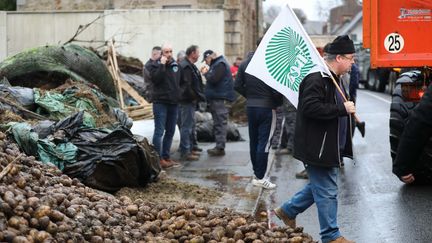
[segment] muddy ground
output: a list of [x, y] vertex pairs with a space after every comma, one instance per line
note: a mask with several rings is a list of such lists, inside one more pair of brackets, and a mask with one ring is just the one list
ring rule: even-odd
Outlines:
[[154, 183], [150, 183], [144, 188], [130, 188], [126, 187], [115, 193], [116, 197], [126, 196], [130, 197], [133, 201], [137, 199], [141, 199], [145, 201], [157, 203], [177, 204], [186, 202], [204, 206], [209, 206], [218, 202], [223, 196], [228, 196], [223, 193], [211, 188], [203, 187], [193, 184], [184, 182], [171, 178], [165, 174], [161, 176], [160, 180]]

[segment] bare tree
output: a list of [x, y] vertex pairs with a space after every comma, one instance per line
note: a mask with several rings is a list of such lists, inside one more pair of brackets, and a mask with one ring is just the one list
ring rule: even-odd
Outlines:
[[302, 9], [294, 8], [293, 10], [297, 17], [303, 25], [304, 24], [305, 24], [307, 20], [307, 16], [306, 15]]
[[[264, 14], [264, 21], [265, 29], [268, 29], [276, 17], [277, 17], [281, 10], [281, 6], [271, 5]], [[294, 8], [293, 10], [296, 15], [302, 24], [303, 24], [307, 21], [307, 17], [303, 10], [302, 9]]]
[[281, 10], [281, 6], [271, 5], [264, 14], [264, 21], [267, 26], [270, 26], [271, 24], [278, 15]]
[[341, 5], [341, 1], [339, 0], [330, 0], [326, 3], [322, 3], [321, 1], [317, 1], [316, 10], [317, 8], [318, 16], [323, 20], [328, 20], [330, 14], [330, 10], [336, 6]]

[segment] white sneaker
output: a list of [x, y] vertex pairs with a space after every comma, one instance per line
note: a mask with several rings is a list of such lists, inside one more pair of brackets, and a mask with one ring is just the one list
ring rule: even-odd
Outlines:
[[261, 187], [265, 189], [272, 189], [276, 188], [276, 184], [275, 184], [271, 182], [267, 179], [263, 178], [264, 179], [258, 179], [254, 178], [253, 177], [252, 182], [253, 185]]

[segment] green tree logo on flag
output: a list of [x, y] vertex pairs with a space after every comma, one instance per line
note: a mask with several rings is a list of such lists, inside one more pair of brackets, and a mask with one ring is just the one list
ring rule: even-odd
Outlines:
[[274, 35], [268, 43], [265, 53], [265, 62], [268, 70], [272, 77], [281, 84], [298, 93], [299, 85], [303, 79], [315, 65], [312, 61], [310, 53], [306, 43], [302, 36], [289, 27], [285, 27]]

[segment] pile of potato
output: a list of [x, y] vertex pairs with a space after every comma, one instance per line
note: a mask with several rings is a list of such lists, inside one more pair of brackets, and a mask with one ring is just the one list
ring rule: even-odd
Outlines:
[[154, 204], [138, 199], [134, 201], [125, 196], [117, 198], [109, 194], [99, 192], [83, 185], [79, 180], [70, 178], [57, 169], [37, 162], [34, 157], [25, 155], [20, 152], [17, 145], [8, 141], [4, 133], [0, 133], [0, 241], [13, 242], [147, 242], [188, 242], [192, 243], [213, 242], [313, 242], [312, 238], [299, 227], [295, 229], [284, 227], [277, 227], [269, 229], [266, 222], [258, 222], [249, 216], [233, 212], [229, 209], [214, 211], [186, 203], [170, 206], [162, 203]]

